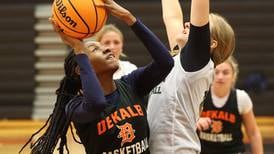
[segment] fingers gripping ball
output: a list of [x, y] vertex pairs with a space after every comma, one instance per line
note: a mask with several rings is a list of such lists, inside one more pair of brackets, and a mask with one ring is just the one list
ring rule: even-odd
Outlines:
[[97, 5], [103, 4], [103, 0], [54, 0], [52, 7], [52, 13], [53, 17], [57, 23], [64, 32], [66, 34], [72, 37], [81, 39], [89, 37], [93, 35], [101, 29], [105, 23], [107, 19], [107, 13], [105, 8], [101, 6], [101, 7]]

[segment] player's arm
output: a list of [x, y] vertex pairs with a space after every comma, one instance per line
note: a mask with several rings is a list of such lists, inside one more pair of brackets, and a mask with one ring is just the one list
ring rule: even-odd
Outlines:
[[132, 26], [131, 27], [134, 32], [136, 35], [142, 42], [149, 52], [153, 60], [152, 62], [144, 67], [138, 69], [129, 74], [128, 78], [136, 90], [138, 94], [143, 95], [148, 93], [166, 77], [169, 73], [173, 67], [174, 63], [173, 59], [169, 53], [167, 48], [166, 47], [153, 32], [148, 29], [140, 20], [136, 20], [138, 21]]
[[250, 97], [245, 91], [237, 90], [237, 98], [239, 103], [238, 104], [239, 111], [241, 115], [245, 130], [251, 145], [251, 150], [252, 154], [263, 154], [263, 146], [261, 134], [257, 125], [254, 114], [252, 105], [252, 101]]
[[256, 122], [252, 108], [249, 112], [245, 113], [242, 115], [243, 121], [247, 135], [250, 141], [252, 154], [263, 154], [263, 146], [261, 134], [257, 125]]
[[190, 23], [190, 29], [188, 41], [186, 45], [182, 50], [181, 59], [182, 66], [186, 71], [191, 72], [197, 71], [201, 69], [208, 64], [208, 63], [210, 59], [210, 41], [209, 20], [209, 0], [192, 0], [191, 6]]
[[124, 22], [129, 26], [130, 26], [133, 31], [140, 40], [148, 50], [153, 60], [152, 63], [142, 68], [137, 69], [137, 70], [130, 74], [126, 77], [128, 82], [129, 82], [139, 95], [143, 95], [148, 93], [151, 89], [161, 82], [168, 74], [172, 68], [174, 64], [173, 58], [172, 58], [164, 44], [160, 41], [158, 37], [139, 20], [126, 9], [122, 7], [116, 3], [112, 0], [104, 0], [106, 8], [110, 11], [112, 15]]
[[89, 61], [88, 56], [85, 54], [77, 54], [75, 58], [80, 68], [80, 74], [83, 92], [83, 96], [78, 97], [73, 99], [67, 104], [66, 108], [66, 112], [71, 119], [75, 122], [81, 122], [81, 123], [93, 121], [99, 114], [107, 105], [107, 101], [104, 95], [102, 87], [100, 85], [98, 78], [97, 78], [93, 68]]
[[161, 1], [162, 7], [162, 15], [166, 30], [170, 48], [171, 50], [177, 45], [176, 40], [176, 36], [183, 31], [183, 12], [180, 5], [179, 0], [163, 0]]
[[200, 27], [206, 25], [209, 21], [209, 0], [192, 0], [191, 7], [190, 22], [192, 25]]
[[77, 99], [77, 102], [74, 98], [66, 107], [66, 111], [68, 115], [74, 115], [71, 117], [73, 121], [79, 121], [83, 122], [90, 121], [90, 119], [92, 119], [90, 115], [95, 115], [96, 111], [100, 111], [104, 109], [107, 104], [107, 102], [104, 95], [102, 87], [101, 87], [98, 79], [90, 63], [87, 55], [85, 54], [90, 51], [89, 50], [84, 44], [81, 40], [74, 38], [68, 36], [61, 31], [59, 25], [58, 27], [57, 23], [52, 19], [50, 20], [55, 30], [59, 35], [63, 42], [72, 48], [76, 56], [75, 57], [80, 69], [80, 74], [83, 92], [84, 96]]

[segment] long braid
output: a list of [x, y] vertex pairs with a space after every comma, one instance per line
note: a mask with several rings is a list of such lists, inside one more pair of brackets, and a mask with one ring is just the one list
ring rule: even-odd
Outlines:
[[[66, 106], [73, 97], [74, 97], [80, 92], [81, 86], [80, 76], [76, 73], [77, 63], [74, 58], [75, 54], [71, 51], [66, 58], [64, 66], [65, 72], [65, 77], [61, 81], [59, 87], [56, 91], [57, 97], [53, 112], [49, 117], [47, 121], [44, 126], [31, 136], [27, 143], [26, 143], [19, 152], [20, 154], [26, 146], [31, 142], [34, 136], [35, 136], [48, 125], [48, 126], [44, 134], [43, 134], [30, 146], [32, 154], [52, 154], [59, 140], [60, 140], [59, 148], [58, 149], [60, 154], [64, 153], [64, 146], [69, 154], [67, 144], [67, 140], [66, 136], [68, 129], [70, 125], [70, 119], [71, 115], [66, 116], [65, 109]], [[74, 109], [78, 104], [73, 104]]]

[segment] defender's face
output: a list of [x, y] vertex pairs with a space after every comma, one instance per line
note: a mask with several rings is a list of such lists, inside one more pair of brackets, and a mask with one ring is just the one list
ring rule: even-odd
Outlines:
[[120, 35], [117, 33], [113, 31], [108, 31], [110, 32], [105, 33], [102, 37], [100, 41], [101, 44], [109, 48], [113, 53], [115, 57], [115, 58], [119, 59], [120, 56], [122, 52], [123, 46], [123, 41]]
[[88, 47], [89, 51], [88, 55], [91, 63], [96, 73], [96, 74], [101, 73], [110, 72], [114, 73], [118, 68], [119, 66], [118, 61], [115, 57], [113, 53], [108, 47], [104, 46], [103, 46], [98, 42], [87, 42], [86, 45]]
[[221, 88], [219, 87], [231, 88], [233, 84], [234, 80], [234, 73], [230, 64], [226, 63], [222, 63], [218, 65], [217, 65], [215, 69], [213, 85], [214, 86], [217, 88], [217, 87]]

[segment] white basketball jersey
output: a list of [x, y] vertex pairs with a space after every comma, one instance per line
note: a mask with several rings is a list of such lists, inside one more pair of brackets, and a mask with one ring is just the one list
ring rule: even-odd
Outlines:
[[205, 93], [209, 88], [213, 78], [214, 65], [211, 59], [205, 67], [198, 71], [194, 72], [186, 72], [183, 68], [180, 61], [180, 54], [174, 57], [175, 64], [170, 73], [163, 82], [153, 89], [150, 95], [148, 106], [148, 119], [150, 127], [150, 151], [154, 154], [183, 154], [200, 153], [200, 144], [198, 136], [196, 134], [196, 123], [199, 117], [199, 109]]

